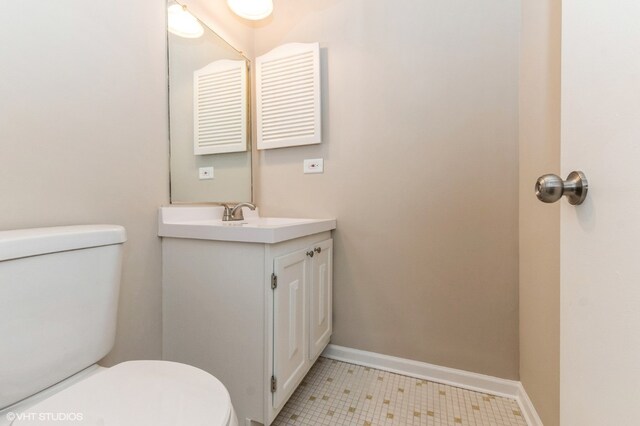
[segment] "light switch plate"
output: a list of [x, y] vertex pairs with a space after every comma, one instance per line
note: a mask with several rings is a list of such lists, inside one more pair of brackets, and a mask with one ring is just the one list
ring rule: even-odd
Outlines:
[[210, 179], [214, 179], [214, 168], [212, 167], [200, 167], [199, 170], [199, 179], [202, 180]]
[[319, 173], [323, 173], [323, 159], [321, 158], [319, 159], [305, 159], [304, 161], [304, 165], [303, 170], [305, 174]]

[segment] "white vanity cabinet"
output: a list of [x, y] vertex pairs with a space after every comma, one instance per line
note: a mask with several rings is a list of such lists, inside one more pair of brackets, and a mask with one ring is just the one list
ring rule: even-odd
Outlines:
[[267, 425], [272, 422], [328, 343], [332, 332], [332, 269], [333, 247], [330, 230], [276, 243], [258, 243], [163, 236], [163, 359], [191, 364], [216, 376], [228, 389], [241, 426], [261, 423]]

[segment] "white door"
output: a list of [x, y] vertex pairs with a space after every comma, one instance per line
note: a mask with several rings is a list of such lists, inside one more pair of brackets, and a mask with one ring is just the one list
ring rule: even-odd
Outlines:
[[307, 344], [308, 334], [306, 330], [307, 325], [306, 298], [308, 270], [308, 266], [306, 250], [302, 250], [276, 258], [274, 262], [274, 272], [277, 277], [277, 287], [274, 291], [274, 325], [274, 361], [273, 369], [277, 385], [273, 397], [273, 407], [277, 409], [286, 401], [293, 392], [306, 372], [307, 354]]
[[310, 295], [309, 299], [310, 310], [309, 357], [312, 362], [319, 356], [329, 342], [332, 331], [332, 256], [333, 240], [330, 239], [314, 246], [314, 256], [311, 260]]
[[585, 205], [573, 207], [563, 200], [561, 223], [561, 425], [568, 426], [640, 425], [640, 0], [564, 0], [562, 4], [562, 172], [564, 178], [572, 170], [584, 171], [591, 187]]

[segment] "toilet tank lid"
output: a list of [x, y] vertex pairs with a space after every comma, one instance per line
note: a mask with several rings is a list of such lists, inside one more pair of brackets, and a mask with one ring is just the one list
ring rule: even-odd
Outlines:
[[126, 231], [122, 226], [114, 225], [79, 225], [77, 226], [67, 226], [0, 231], [0, 262], [15, 259], [52, 253], [87, 248], [118, 244], [126, 242]]

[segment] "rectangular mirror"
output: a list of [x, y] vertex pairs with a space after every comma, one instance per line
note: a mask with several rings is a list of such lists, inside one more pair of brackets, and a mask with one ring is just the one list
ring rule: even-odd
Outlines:
[[200, 20], [204, 31], [201, 36], [192, 38], [168, 32], [169, 97], [171, 196], [171, 203], [227, 202], [252, 201], [249, 89], [249, 60]]

